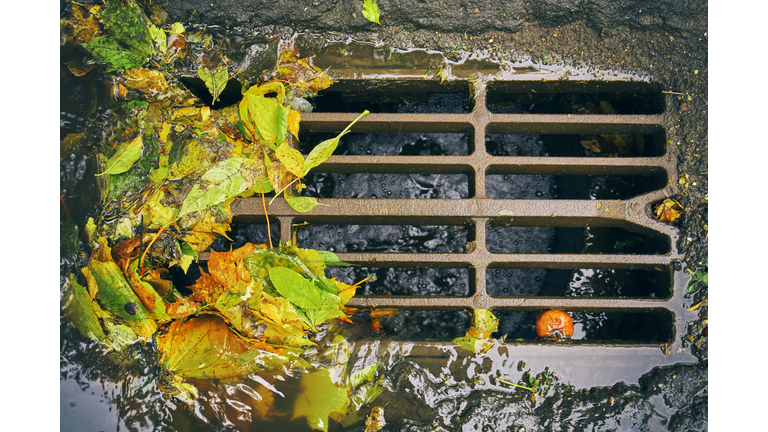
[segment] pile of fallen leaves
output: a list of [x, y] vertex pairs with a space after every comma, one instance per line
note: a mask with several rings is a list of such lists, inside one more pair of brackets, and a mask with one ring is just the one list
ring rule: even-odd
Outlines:
[[[71, 17], [61, 22], [63, 36], [82, 53], [64, 65], [76, 76], [101, 71], [114, 101], [120, 106], [104, 142], [97, 147], [101, 195], [98, 216], [90, 219], [85, 229], [90, 260], [77, 274], [70, 274], [62, 306], [66, 319], [84, 335], [100, 342], [107, 350], [120, 351], [131, 344], [156, 338], [159, 361], [163, 369], [160, 386], [168, 395], [192, 402], [199, 390], [186, 379], [240, 379], [251, 374], [284, 366], [307, 367], [301, 356], [304, 347], [316, 345], [309, 336], [329, 320], [349, 321], [345, 307], [356, 288], [324, 276], [325, 266], [341, 264], [335, 254], [284, 244], [277, 247], [249, 244], [228, 252], [211, 252], [207, 267], [191, 287], [175, 287], [169, 271], [174, 265], [186, 272], [214, 240], [230, 231], [232, 202], [257, 194], [282, 195], [296, 211], [309, 212], [317, 203], [314, 198], [300, 196], [302, 177], [330, 156], [349, 127], [334, 138], [319, 144], [306, 158], [293, 147], [299, 135], [301, 112], [291, 107], [308, 105], [304, 99], [334, 83], [327, 75], [291, 49], [281, 51], [268, 81], [251, 85], [242, 76], [243, 99], [237, 104], [217, 111], [204, 104], [182, 84], [177, 64], [190, 61], [216, 102], [230, 79], [244, 71], [231, 72], [228, 58], [203, 29], [188, 33], [181, 23], [167, 23], [167, 15], [154, 2], [150, 11], [130, 0], [105, 0], [104, 5], [84, 6], [73, 2]], [[302, 412], [300, 397], [295, 411], [309, 418], [314, 428], [327, 429], [327, 418], [334, 413], [339, 421], [377, 396], [382, 388], [361, 382], [373, 378], [377, 364], [341, 381], [326, 373], [307, 374], [303, 386], [338, 398], [327, 411], [315, 407]], [[64, 246], [78, 248], [78, 228], [70, 219], [65, 225]], [[330, 348], [338, 350], [346, 343], [341, 337]], [[68, 142], [84, 140], [80, 137], [68, 137]], [[345, 359], [333, 363], [345, 367]]]

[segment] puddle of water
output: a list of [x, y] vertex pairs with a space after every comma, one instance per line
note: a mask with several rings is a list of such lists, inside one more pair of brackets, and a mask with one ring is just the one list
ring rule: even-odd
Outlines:
[[649, 81], [649, 77], [638, 74], [566, 65], [554, 56], [549, 57], [558, 64], [543, 64], [534, 61], [528, 56], [521, 55], [519, 61], [500, 61], [492, 59], [489, 53], [467, 51], [459, 47], [454, 51], [447, 53], [438, 51], [414, 48], [405, 50], [388, 47], [383, 44], [356, 41], [350, 38], [330, 42], [322, 36], [304, 33], [294, 38], [294, 43], [301, 49], [302, 55], [314, 56], [314, 63], [322, 69], [328, 68], [340, 78], [369, 79], [414, 78], [412, 77], [438, 79], [437, 74], [444, 69], [447, 80], [466, 79], [474, 75], [492, 76], [502, 80], [545, 80], [549, 81], [561, 79], [578, 80], [590, 80], [609, 79], [629, 81]]

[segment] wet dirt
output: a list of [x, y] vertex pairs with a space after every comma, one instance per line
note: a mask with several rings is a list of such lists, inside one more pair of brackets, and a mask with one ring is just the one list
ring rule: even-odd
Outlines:
[[[382, 26], [371, 23], [361, 16], [362, 2], [354, 1], [190, 1], [170, 0], [165, 7], [173, 21], [220, 26], [223, 32], [231, 26], [251, 28], [254, 41], [268, 45], [277, 36], [288, 40], [298, 31], [310, 31], [328, 40], [371, 42], [402, 50], [420, 48], [441, 51], [458, 59], [458, 48], [496, 60], [528, 61], [538, 65], [567, 65], [587, 68], [596, 74], [620, 71], [648, 76], [665, 91], [665, 127], [669, 143], [678, 156], [681, 193], [675, 197], [687, 211], [675, 224], [680, 230], [678, 249], [684, 259], [680, 267], [692, 271], [705, 267], [708, 253], [707, 233], [708, 215], [708, 100], [707, 3], [695, 1], [590, 1], [488, 2], [460, 1], [379, 0]], [[451, 412], [456, 417], [438, 430], [661, 430], [707, 430], [707, 339], [699, 322], [691, 322], [688, 335], [677, 335], [698, 359], [699, 363], [661, 366], [642, 376], [638, 384], [601, 385], [586, 389], [554, 382], [549, 392], [536, 403], [516, 393], [500, 392], [480, 386], [478, 391], [464, 390], [435, 398], [437, 384], [414, 386], [413, 379], [431, 383], [435, 377], [410, 360], [390, 372], [392, 385], [410, 395], [411, 407], [402, 400], [399, 405], [410, 420], [399, 420], [387, 425], [386, 430], [432, 430], [439, 425], [428, 416]], [[72, 176], [82, 178], [84, 160], [62, 161], [62, 185]], [[706, 287], [686, 299], [691, 306], [707, 298]], [[77, 118], [62, 120], [62, 130], [76, 130]], [[61, 2], [62, 17], [68, 13], [69, 1]], [[707, 307], [699, 308], [699, 319], [707, 319]], [[65, 328], [62, 332], [62, 340], [72, 337]], [[98, 380], [98, 373], [91, 370], [89, 379]], [[498, 413], [489, 419], [487, 412]]]

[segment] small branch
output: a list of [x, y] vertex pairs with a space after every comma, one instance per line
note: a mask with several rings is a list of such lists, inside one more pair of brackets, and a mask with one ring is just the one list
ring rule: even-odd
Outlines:
[[502, 378], [498, 378], [498, 381], [502, 382], [502, 383], [514, 386], [531, 391], [531, 392], [535, 393], [535, 391], [533, 388], [527, 387], [510, 382], [506, 381], [503, 379]]

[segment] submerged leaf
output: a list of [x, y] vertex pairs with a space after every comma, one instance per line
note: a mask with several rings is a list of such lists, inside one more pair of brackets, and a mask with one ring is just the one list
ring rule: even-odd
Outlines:
[[62, 310], [66, 319], [85, 336], [98, 341], [104, 340], [106, 336], [95, 312], [91, 297], [84, 287], [77, 282], [74, 275], [70, 273], [69, 278], [69, 287], [62, 300]]
[[256, 361], [238, 361], [242, 355], [259, 357], [258, 352], [254, 353], [243, 340], [232, 332], [222, 318], [214, 315], [204, 315], [184, 321], [174, 321], [166, 333], [158, 337], [158, 349], [162, 355], [160, 361], [164, 368], [185, 378], [208, 378], [225, 379], [240, 378], [249, 373], [257, 371], [263, 367]]
[[329, 369], [321, 369], [313, 373], [306, 373], [302, 375], [301, 382], [302, 393], [298, 397], [294, 406], [294, 418], [305, 417], [313, 429], [328, 432], [328, 418], [334, 413], [342, 413], [349, 403], [346, 388], [338, 386], [332, 382]]

